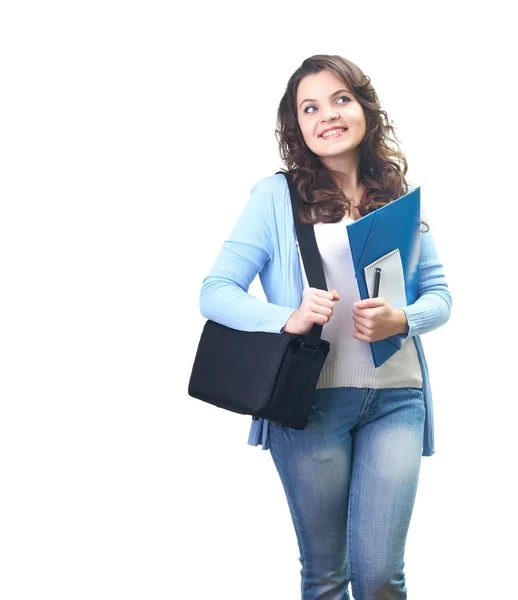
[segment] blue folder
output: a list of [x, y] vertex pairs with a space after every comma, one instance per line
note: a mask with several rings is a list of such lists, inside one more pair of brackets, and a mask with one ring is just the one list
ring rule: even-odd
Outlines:
[[[378, 260], [399, 250], [403, 272], [406, 306], [413, 303], [417, 300], [419, 277], [420, 231], [420, 186], [412, 191], [348, 225], [347, 229], [355, 272], [361, 299], [369, 298], [369, 288], [366, 275], [370, 267], [375, 266]], [[396, 335], [370, 344], [375, 368], [380, 366], [402, 347], [403, 341], [401, 336]], [[379, 296], [383, 297], [381, 287]]]

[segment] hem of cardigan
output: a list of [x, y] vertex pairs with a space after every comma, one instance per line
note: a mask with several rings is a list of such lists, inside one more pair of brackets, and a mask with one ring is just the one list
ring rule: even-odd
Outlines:
[[262, 418], [257, 419], [253, 419], [250, 430], [248, 440], [248, 444], [252, 446], [257, 446], [261, 445], [263, 450], [269, 450], [269, 420]]

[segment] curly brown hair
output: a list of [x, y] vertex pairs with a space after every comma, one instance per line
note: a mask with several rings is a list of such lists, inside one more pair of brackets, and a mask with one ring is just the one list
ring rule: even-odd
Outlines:
[[275, 132], [281, 158], [287, 168], [280, 171], [291, 173], [301, 198], [300, 217], [302, 222], [312, 224], [318, 222], [332, 223], [340, 221], [346, 214], [350, 214], [353, 201], [347, 197], [338, 184], [342, 174], [327, 167], [317, 155], [309, 149], [303, 138], [297, 116], [296, 97], [299, 84], [304, 77], [327, 69], [341, 78], [363, 108], [366, 124], [366, 133], [359, 147], [359, 181], [365, 191], [358, 207], [361, 217], [408, 193], [408, 185], [405, 178], [408, 168], [406, 159], [400, 150], [395, 130], [381, 106], [370, 79], [355, 64], [341, 56], [318, 54], [305, 59], [289, 79], [277, 111], [277, 126]]

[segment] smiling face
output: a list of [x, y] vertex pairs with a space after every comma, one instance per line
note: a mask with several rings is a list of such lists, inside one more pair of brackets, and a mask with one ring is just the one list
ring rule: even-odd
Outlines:
[[[300, 81], [297, 91], [297, 115], [300, 128], [305, 142], [310, 150], [327, 162], [337, 163], [341, 158], [352, 157], [358, 158], [358, 147], [366, 134], [366, 123], [363, 108], [351, 93], [347, 84], [331, 71], [325, 70], [306, 76]], [[323, 134], [325, 130], [345, 129], [345, 131]]]

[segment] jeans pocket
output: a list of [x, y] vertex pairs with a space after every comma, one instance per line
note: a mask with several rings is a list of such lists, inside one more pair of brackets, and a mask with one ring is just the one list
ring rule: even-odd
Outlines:
[[422, 388], [418, 388], [406, 387], [405, 390], [415, 398], [419, 399], [423, 399], [424, 397], [423, 389]]

